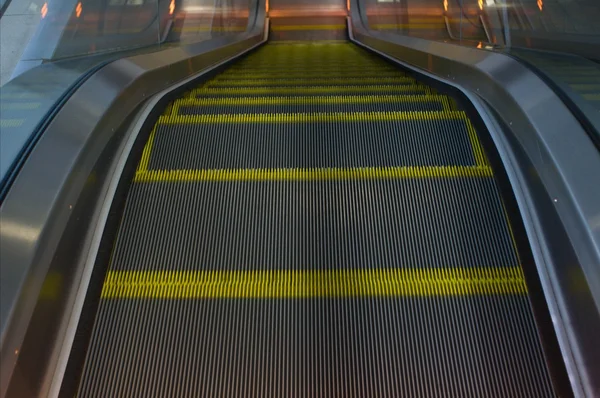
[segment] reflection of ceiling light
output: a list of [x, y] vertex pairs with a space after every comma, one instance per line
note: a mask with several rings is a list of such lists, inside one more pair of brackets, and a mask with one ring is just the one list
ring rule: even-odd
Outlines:
[[45, 18], [47, 14], [48, 10], [48, 4], [46, 3], [44, 3], [41, 9], [41, 14], [42, 18]]
[[486, 45], [485, 48], [486, 49], [492, 50], [493, 48], [493, 46]]
[[482, 42], [479, 42], [477, 46], [477, 48], [482, 48]]
[[82, 4], [83, 3], [79, 2], [76, 7], [76, 17], [79, 18], [82, 12]]
[[541, 12], [543, 8], [543, 0], [537, 0], [537, 4], [539, 9], [540, 9]]
[[4, 220], [2, 223], [2, 235], [8, 239], [21, 241], [30, 243], [35, 242], [38, 238], [39, 234], [39, 230], [33, 227], [9, 221]]
[[478, 3], [480, 10], [483, 10], [483, 0], [478, 0]]
[[171, 16], [174, 12], [175, 8], [175, 0], [171, 0], [169, 7], [169, 13]]
[[443, 4], [444, 6], [445, 11], [448, 11], [448, 1], [446, 0], [444, 0]]
[[494, 0], [486, 0], [486, 6], [493, 6], [494, 4]]
[[212, 13], [214, 9], [213, 7], [193, 6], [184, 6], [183, 11], [191, 13]]

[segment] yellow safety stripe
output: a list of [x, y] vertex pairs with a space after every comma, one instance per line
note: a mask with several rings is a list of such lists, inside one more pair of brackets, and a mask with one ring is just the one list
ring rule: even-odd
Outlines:
[[159, 118], [158, 124], [195, 124], [218, 123], [293, 123], [316, 122], [350, 122], [373, 121], [402, 121], [433, 120], [468, 120], [464, 112], [460, 111], [450, 111], [412, 112], [351, 112], [329, 113], [290, 113], [248, 114], [210, 114], [188, 115], [164, 115]]
[[3, 128], [12, 128], [19, 127], [23, 124], [24, 120], [25, 119], [0, 119], [0, 127]]
[[29, 102], [23, 103], [18, 102], [14, 103], [1, 103], [0, 106], [0, 110], [30, 110], [39, 108], [41, 104], [38, 102]]
[[133, 181], [140, 183], [169, 182], [213, 182], [236, 181], [304, 181], [329, 180], [364, 180], [438, 178], [463, 178], [492, 177], [493, 173], [490, 167], [482, 166], [421, 166], [387, 167], [339, 168], [283, 169], [221, 169], [199, 170], [147, 170], [147, 160], [142, 166], [141, 162]]
[[273, 31], [285, 31], [306, 30], [337, 30], [346, 29], [346, 24], [333, 24], [331, 25], [271, 25], [270, 28]]
[[370, 27], [376, 30], [384, 30], [407, 29], [436, 29], [445, 28], [445, 22], [438, 23], [417, 24], [413, 23], [403, 24], [371, 24]]
[[333, 84], [356, 85], [383, 84], [406, 83], [417, 83], [413, 78], [405, 77], [375, 77], [367, 78], [361, 77], [357, 78], [341, 77], [323, 78], [319, 79], [313, 78], [297, 78], [277, 79], [273, 78], [261, 79], [214, 79], [207, 82], [203, 87], [236, 86], [257, 86], [261, 87], [278, 86], [314, 86], [324, 84], [332, 85]]
[[485, 155], [484, 154], [483, 149], [479, 141], [476, 131], [471, 123], [470, 119], [465, 117], [464, 121], [465, 121], [466, 126], [469, 139], [472, 148], [475, 161], [476, 165], [481, 166], [488, 166], [489, 164]]
[[412, 269], [354, 269], [332, 270], [267, 270], [213, 271], [108, 271], [101, 294], [102, 299], [191, 299], [244, 298], [300, 298], [323, 297], [418, 297], [441, 296], [504, 295], [527, 295], [527, 288], [521, 268], [517, 266], [507, 267], [446, 268]]
[[228, 26], [224, 27], [214, 26], [189, 26], [178, 28], [172, 29], [176, 32], [186, 32], [184, 33], [191, 32], [237, 32], [246, 31], [247, 27], [246, 24], [242, 26]]
[[247, 106], [270, 105], [302, 105], [306, 104], [315, 105], [383, 103], [437, 103], [442, 104], [444, 110], [450, 111], [450, 106], [447, 97], [439, 95], [421, 95], [413, 96], [391, 95], [369, 95], [367, 96], [317, 96], [295, 97], [246, 97], [212, 98], [188, 98], [176, 100], [169, 114], [177, 114], [180, 108], [186, 106]]
[[204, 88], [193, 90], [192, 95], [200, 96], [201, 95], [218, 95], [252, 94], [256, 95], [273, 94], [326, 94], [331, 93], [335, 94], [344, 93], [386, 92], [395, 92], [399, 93], [408, 92], [418, 92], [426, 94], [432, 94], [431, 90], [428, 86], [413, 85], [385, 86], [381, 85], [379, 86], [325, 86], [281, 87], [257, 87], [211, 88]]
[[290, 79], [307, 79], [312, 78], [323, 79], [329, 77], [340, 79], [345, 78], [401, 78], [406, 77], [399, 71], [382, 71], [376, 70], [374, 71], [366, 69], [362, 71], [354, 71], [356, 70], [347, 71], [331, 70], [326, 72], [322, 71], [316, 72], [303, 72], [299, 70], [293, 73], [278, 72], [266, 71], [262, 73], [258, 72], [247, 72], [242, 70], [222, 72], [215, 80], [221, 81], [238, 80], [250, 80], [267, 79], [271, 80]]

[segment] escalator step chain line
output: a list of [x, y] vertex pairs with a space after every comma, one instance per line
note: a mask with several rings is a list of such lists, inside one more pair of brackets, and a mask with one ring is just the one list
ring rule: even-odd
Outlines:
[[169, 105], [149, 136], [130, 189], [103, 287], [77, 394], [83, 397], [195, 397], [199, 396], [280, 397], [296, 396], [481, 397], [547, 397], [555, 395], [541, 348], [515, 241], [493, 173], [470, 118], [453, 101], [364, 50], [346, 42], [279, 43], [267, 44]]

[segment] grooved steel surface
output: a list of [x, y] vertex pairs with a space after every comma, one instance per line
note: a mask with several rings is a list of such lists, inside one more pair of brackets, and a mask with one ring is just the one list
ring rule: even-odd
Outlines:
[[[80, 382], [79, 397], [255, 396], [518, 397], [548, 397], [554, 395], [537, 333], [513, 233], [486, 157], [468, 117], [450, 100], [396, 71], [383, 61], [348, 44], [277, 44], [264, 47], [170, 105], [151, 133], [132, 183], [110, 262]], [[306, 69], [301, 85], [278, 86], [286, 69], [297, 75]], [[318, 75], [322, 72], [340, 85], [315, 83], [328, 80]], [[376, 76], [360, 79], [361, 70]]]
[[393, 267], [402, 268], [519, 266], [493, 179], [487, 178], [466, 179], [421, 179], [378, 181], [307, 181], [298, 182], [160, 183], [136, 184], [132, 187], [111, 267], [115, 270], [170, 269], [361, 269]]
[[[327, 167], [412, 166], [441, 165], [475, 165], [473, 151], [462, 120], [426, 121], [359, 122], [355, 123], [335, 122], [281, 124], [252, 124], [158, 125], [150, 158], [150, 169], [292, 168]], [[377, 131], [377, 134], [368, 134], [369, 131]], [[446, 132], [440, 136], [439, 131]]]
[[537, 340], [526, 296], [448, 298], [255, 300], [224, 299], [192, 300], [104, 300], [98, 314], [98, 321], [112, 327], [95, 331], [94, 338], [99, 343], [91, 348], [90, 356], [103, 360], [91, 362], [79, 396], [92, 397], [126, 396], [131, 397], [290, 397], [549, 397], [553, 393], [547, 384], [531, 383], [548, 377], [539, 365], [540, 347], [523, 342]]

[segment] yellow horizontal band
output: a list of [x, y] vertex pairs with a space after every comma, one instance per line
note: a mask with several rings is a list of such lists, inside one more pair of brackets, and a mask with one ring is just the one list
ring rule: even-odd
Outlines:
[[221, 105], [225, 106], [240, 105], [295, 105], [312, 104], [316, 105], [335, 104], [354, 104], [377, 103], [446, 103], [448, 98], [438, 95], [368, 95], [366, 96], [315, 96], [293, 97], [244, 97], [222, 98], [188, 98], [176, 100], [174, 105], [175, 107], [190, 106], [217, 106]]
[[40, 103], [38, 102], [29, 102], [21, 103], [17, 102], [15, 103], [1, 103], [0, 106], [0, 110], [29, 110], [36, 109], [40, 107]]
[[242, 70], [228, 71], [224, 72], [217, 77], [219, 81], [265, 79], [307, 79], [311, 78], [323, 79], [329, 77], [338, 79], [347, 78], [400, 78], [405, 77], [398, 71], [381, 71], [377, 70], [373, 71], [367, 69], [360, 71], [354, 71], [356, 70], [346, 71], [333, 70], [325, 71], [313, 72], [301, 70], [284, 72], [266, 70], [263, 72], [249, 72]]
[[416, 83], [415, 79], [408, 77], [397, 76], [395, 77], [376, 77], [366, 78], [362, 77], [356, 78], [337, 77], [327, 78], [287, 78], [239, 79], [215, 79], [207, 82], [203, 87], [236, 86], [257, 86], [261, 87], [276, 86], [305, 86], [328, 85], [338, 84], [349, 85], [395, 84], [396, 83]]
[[583, 96], [586, 100], [593, 101], [600, 101], [600, 93], [596, 93], [598, 94], [583, 94]]
[[468, 120], [464, 112], [460, 111], [432, 111], [430, 112], [351, 112], [329, 113], [292, 113], [248, 114], [209, 114], [187, 115], [164, 115], [159, 118], [158, 124], [185, 124], [230, 123], [291, 123], [314, 122], [350, 122], [373, 121], [392, 121], [445, 120]]
[[24, 120], [25, 119], [0, 119], [0, 128], [12, 128], [19, 127], [23, 124]]
[[438, 23], [440, 24], [434, 23], [423, 24], [419, 23], [415, 24], [416, 23], [400, 24], [371, 24], [370, 27], [376, 30], [383, 30], [406, 29], [413, 30], [420, 29], [436, 29], [445, 28], [445, 22]]
[[311, 270], [202, 271], [109, 271], [106, 276], [101, 295], [103, 299], [207, 299], [230, 298], [298, 298], [325, 297], [408, 297], [492, 295], [523, 295], [528, 292], [521, 267], [509, 267], [446, 268], [434, 269]]
[[241, 26], [235, 26], [235, 25], [223, 27], [206, 25], [204, 26], [192, 26], [178, 27], [173, 29], [173, 31], [178, 32], [239, 32], [244, 31], [248, 28], [245, 25]]
[[330, 25], [271, 25], [270, 28], [273, 31], [285, 31], [306, 30], [335, 30], [346, 29], [346, 24], [332, 24]]
[[134, 181], [139, 183], [146, 182], [210, 182], [233, 181], [306, 181], [329, 180], [355, 180], [433, 178], [463, 178], [492, 177], [493, 173], [490, 167], [483, 166], [426, 166], [422, 167], [352, 168], [280, 169], [228, 169], [194, 170], [149, 170], [141, 168], [137, 170]]

